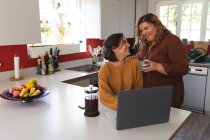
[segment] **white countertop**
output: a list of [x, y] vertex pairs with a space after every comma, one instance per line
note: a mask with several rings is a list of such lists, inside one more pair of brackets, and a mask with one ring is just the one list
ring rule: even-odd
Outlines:
[[103, 113], [111, 110], [99, 102], [99, 107], [100, 115], [97, 117], [84, 117], [84, 110], [78, 108], [78, 105], [84, 104], [84, 98], [85, 96], [84, 89], [81, 87], [60, 82], [81, 76], [87, 75], [87, 73], [77, 72], [67, 70], [63, 70], [54, 74], [45, 76], [38, 75], [34, 75], [27, 77], [20, 81], [10, 81], [8, 80], [0, 81], [0, 93], [11, 87], [16, 87], [21, 84], [27, 83], [30, 78], [35, 77], [40, 85], [50, 88], [50, 94], [44, 98], [36, 99], [30, 103], [23, 103], [16, 101], [10, 101], [0, 98], [0, 138], [3, 140], [129, 140], [165, 140], [170, 138], [186, 119], [190, 115], [189, 111], [171, 108], [170, 121], [167, 123], [129, 129], [118, 131], [111, 126]]
[[210, 63], [189, 63], [190, 66], [196, 66], [201, 67], [205, 67], [209, 68], [210, 67]]

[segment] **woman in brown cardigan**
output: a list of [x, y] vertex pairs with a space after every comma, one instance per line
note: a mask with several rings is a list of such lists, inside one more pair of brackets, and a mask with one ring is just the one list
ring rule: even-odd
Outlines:
[[182, 44], [181, 39], [171, 33], [161, 22], [156, 15], [149, 13], [140, 18], [138, 21], [137, 30], [137, 46], [139, 46], [137, 57], [141, 60], [149, 60], [149, 65], [143, 68], [144, 73], [143, 74], [143, 87], [151, 87], [167, 85], [173, 85], [173, 90], [172, 107], [180, 107], [184, 97], [184, 90], [183, 77], [188, 71], [188, 63], [187, 54], [185, 49]]

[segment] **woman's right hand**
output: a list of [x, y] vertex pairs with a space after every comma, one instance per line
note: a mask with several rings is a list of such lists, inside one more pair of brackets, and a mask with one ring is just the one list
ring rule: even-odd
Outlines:
[[142, 71], [146, 72], [149, 68], [150, 64], [150, 61], [148, 60], [142, 60], [144, 61], [140, 61], [140, 65], [141, 71]]
[[157, 62], [151, 61], [146, 59], [145, 61], [144, 59], [144, 64], [140, 66], [143, 66], [141, 67], [142, 71], [146, 72], [155, 71], [159, 72], [163, 74], [168, 75], [164, 68], [160, 63], [155, 63]]

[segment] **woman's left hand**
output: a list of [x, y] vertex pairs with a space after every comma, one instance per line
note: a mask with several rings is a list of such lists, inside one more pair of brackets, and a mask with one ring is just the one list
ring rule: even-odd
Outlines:
[[158, 65], [159, 64], [153, 61], [147, 60], [145, 60], [143, 61], [147, 61], [148, 64], [147, 67], [145, 67], [143, 68], [144, 72], [155, 71], [157, 70]]
[[146, 68], [145, 66], [143, 70], [144, 72], [157, 71], [163, 74], [168, 75], [163, 66], [159, 63], [153, 62], [155, 61], [145, 60], [148, 61], [149, 64]]

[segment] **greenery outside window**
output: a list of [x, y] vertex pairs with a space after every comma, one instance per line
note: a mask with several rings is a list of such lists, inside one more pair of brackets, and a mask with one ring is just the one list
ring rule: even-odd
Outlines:
[[160, 11], [159, 15], [160, 19], [165, 26], [167, 26], [167, 28], [171, 30], [172, 33], [176, 34], [176, 30], [177, 14], [177, 5], [164, 5], [160, 7]]
[[85, 42], [85, 25], [84, 20], [85, 14], [84, 10], [85, 10], [83, 5], [82, 0], [39, 0], [40, 14], [40, 23], [41, 31], [42, 45], [61, 44], [70, 44], [75, 43], [73, 44], [78, 44], [82, 42]]
[[208, 5], [208, 9], [207, 18], [206, 29], [207, 27], [206, 36], [205, 40], [210, 40], [210, 0], [209, 0]]
[[59, 55], [63, 55], [75, 53], [84, 52], [86, 51], [85, 20], [85, 0], [39, 0], [39, 5], [40, 23], [41, 39], [41, 43], [31, 44], [27, 44], [28, 48], [28, 54], [30, 58], [36, 58], [39, 56], [45, 55], [46, 51], [50, 52], [49, 51], [51, 47], [54, 51], [55, 50], [57, 46], [60, 51], [59, 50]]
[[179, 1], [169, 1], [159, 2], [157, 5], [157, 14], [166, 27], [181, 38], [183, 39], [186, 38], [189, 40], [198, 41], [208, 41], [210, 38], [210, 0], [196, 0], [198, 1], [192, 0], [181, 0]]
[[182, 20], [181, 26], [180, 37], [183, 38], [190, 38], [188, 39], [199, 41], [201, 38], [201, 33], [202, 27], [201, 27], [202, 9], [202, 3], [190, 3], [188, 4], [182, 4], [182, 11], [181, 22]]

